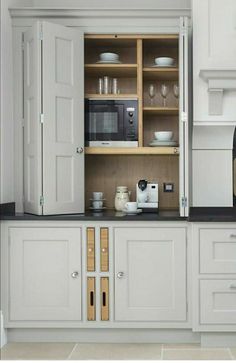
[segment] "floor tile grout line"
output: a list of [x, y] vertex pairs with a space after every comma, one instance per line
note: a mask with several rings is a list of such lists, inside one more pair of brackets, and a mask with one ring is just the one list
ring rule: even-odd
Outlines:
[[75, 344], [67, 358], [67, 360], [70, 360], [71, 357], [78, 345], [78, 343], [75, 343]]
[[235, 359], [230, 348], [227, 348], [228, 351], [230, 356], [231, 360], [235, 360]]
[[185, 350], [190, 351], [198, 351], [196, 350], [203, 351], [208, 351], [212, 350], [219, 351], [223, 350], [227, 351], [229, 351], [227, 350], [231, 348], [221, 347], [222, 348], [218, 347], [201, 347], [197, 348], [164, 348], [164, 351], [187, 351]]

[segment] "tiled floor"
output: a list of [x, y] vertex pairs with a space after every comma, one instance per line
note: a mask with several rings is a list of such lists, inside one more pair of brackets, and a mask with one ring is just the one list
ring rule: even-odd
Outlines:
[[197, 344], [101, 344], [47, 343], [8, 343], [1, 351], [1, 360], [126, 360], [199, 360], [232, 360], [236, 359], [236, 348], [219, 348], [215, 349], [211, 348], [202, 348]]

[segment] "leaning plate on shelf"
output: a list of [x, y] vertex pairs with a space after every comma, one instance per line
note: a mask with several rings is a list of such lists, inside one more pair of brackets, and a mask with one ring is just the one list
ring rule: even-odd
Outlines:
[[99, 60], [101, 61], [97, 61], [96, 64], [120, 64], [123, 62], [119, 61], [105, 61]]
[[154, 140], [150, 142], [149, 145], [149, 146], [154, 147], [167, 146], [171, 146], [169, 147], [174, 146], [172, 147], [177, 146], [178, 146], [178, 143], [175, 141], [162, 141]]
[[155, 65], [157, 64], [150, 66], [153, 68], [176, 68], [174, 66], [168, 65]]

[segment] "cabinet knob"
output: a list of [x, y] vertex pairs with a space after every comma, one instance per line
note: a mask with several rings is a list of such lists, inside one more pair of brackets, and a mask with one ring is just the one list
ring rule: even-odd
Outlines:
[[118, 272], [117, 274], [117, 278], [122, 279], [124, 276], [124, 272]]
[[76, 149], [76, 153], [81, 154], [82, 154], [84, 150], [83, 147], [77, 147]]
[[102, 252], [104, 253], [108, 251], [107, 250], [106, 248], [102, 248]]
[[75, 279], [78, 278], [79, 274], [79, 272], [77, 271], [75, 271], [71, 273], [71, 277]]
[[89, 247], [88, 252], [92, 253], [90, 252], [93, 252], [93, 250], [94, 249], [90, 248]]
[[236, 289], [236, 284], [232, 283], [229, 285], [230, 290], [231, 289]]
[[231, 233], [230, 238], [236, 238], [236, 234], [232, 234]]

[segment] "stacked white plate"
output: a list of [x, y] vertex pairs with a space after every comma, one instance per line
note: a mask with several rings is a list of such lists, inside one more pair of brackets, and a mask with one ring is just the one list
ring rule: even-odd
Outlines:
[[176, 146], [179, 144], [175, 141], [160, 141], [155, 139], [153, 140], [149, 143], [149, 146], [153, 147], [162, 146]]
[[103, 64], [119, 64], [121, 63], [119, 59], [119, 55], [115, 53], [105, 52], [106, 53], [101, 53], [99, 56], [100, 60], [96, 63]]

